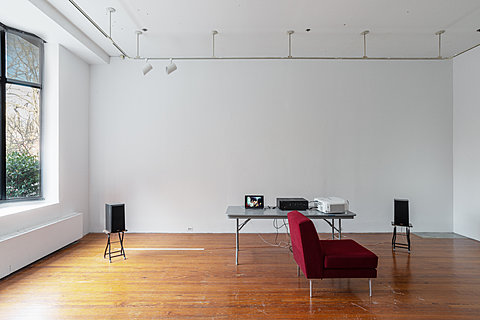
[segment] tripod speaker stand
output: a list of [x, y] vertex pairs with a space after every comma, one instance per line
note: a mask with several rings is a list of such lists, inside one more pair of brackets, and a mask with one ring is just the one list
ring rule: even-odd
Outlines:
[[[116, 232], [118, 235], [119, 241], [111, 241], [111, 233], [106, 230], [103, 231], [108, 235], [107, 242], [107, 244], [104, 253], [104, 258], [108, 255], [110, 264], [112, 258], [117, 257], [123, 256], [125, 261], [126, 260], [126, 256], [123, 244], [124, 235], [124, 231]], [[112, 243], [120, 243], [120, 248], [121, 249], [112, 251]], [[108, 254], [107, 252], [108, 249]], [[115, 254], [118, 253], [120, 254]]]
[[[125, 204], [106, 204], [105, 209], [106, 224], [105, 222], [106, 229], [104, 231], [108, 236], [107, 240], [107, 244], [104, 253], [104, 259], [107, 255], [107, 249], [110, 263], [112, 258], [115, 257], [123, 256], [125, 261], [126, 256], [123, 244], [124, 234], [126, 230], [125, 227]], [[119, 240], [111, 242], [111, 234], [113, 234], [117, 232]], [[120, 243], [120, 250], [112, 250], [112, 243]]]
[[[395, 252], [396, 247], [401, 248], [407, 249], [410, 254], [411, 247], [410, 234], [410, 230], [413, 226], [409, 221], [409, 201], [402, 199], [394, 199], [394, 221], [391, 223], [394, 227], [392, 239], [392, 248]], [[397, 235], [397, 227], [406, 227], [406, 237], [407, 243], [400, 243], [396, 241]]]

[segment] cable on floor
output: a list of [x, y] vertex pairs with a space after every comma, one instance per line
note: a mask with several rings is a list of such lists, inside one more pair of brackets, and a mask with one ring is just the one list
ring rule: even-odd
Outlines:
[[[288, 228], [288, 222], [284, 219], [273, 219], [273, 227], [276, 229], [275, 238], [274, 242], [272, 243], [266, 240], [261, 234], [257, 232], [257, 234], [261, 239], [263, 242], [271, 246], [289, 249], [290, 252], [292, 252], [289, 229]], [[279, 240], [279, 231], [284, 227], [286, 231], [285, 236], [286, 237], [285, 241], [283, 241]], [[282, 221], [280, 225], [278, 221], [278, 220]]]

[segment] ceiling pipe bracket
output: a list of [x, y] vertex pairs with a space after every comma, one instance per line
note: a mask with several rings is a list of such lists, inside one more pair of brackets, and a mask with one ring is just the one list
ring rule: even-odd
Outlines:
[[138, 59], [140, 59], [139, 50], [139, 38], [141, 34], [142, 36], [143, 32], [139, 30], [137, 30], [136, 32], [135, 30], [136, 38], [136, 54], [135, 58]]
[[111, 40], [112, 36], [112, 13], [114, 13], [116, 12], [115, 8], [111, 7], [107, 7], [106, 10], [109, 16], [109, 37]]
[[445, 31], [446, 30], [440, 30], [435, 33], [435, 35], [439, 36], [438, 37], [438, 58], [442, 58], [441, 51], [441, 38], [443, 33], [444, 35]]
[[217, 30], [213, 30], [212, 33], [212, 57], [215, 57], [215, 37], [218, 33], [218, 31]]
[[363, 47], [364, 51], [363, 58], [365, 59], [367, 58], [366, 47], [366, 35], [370, 33], [370, 31], [368, 30], [364, 30], [366, 31], [361, 32], [361, 34], [363, 37]]
[[124, 57], [129, 57], [127, 53], [106, 33], [86, 12], [73, 0], [69, 0], [69, 1], [91, 24], [105, 37], [110, 40], [117, 50], [119, 50]]
[[291, 49], [291, 41], [292, 33], [293, 35], [295, 31], [291, 30], [289, 30], [287, 31], [288, 39], [288, 58], [292, 58]]

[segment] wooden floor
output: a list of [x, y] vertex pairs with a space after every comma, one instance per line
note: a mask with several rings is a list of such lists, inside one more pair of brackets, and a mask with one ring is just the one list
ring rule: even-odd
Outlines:
[[[379, 255], [378, 278], [373, 281], [373, 298], [368, 296], [368, 281], [364, 279], [350, 279], [321, 280], [314, 284], [314, 298], [309, 298], [308, 283], [303, 276], [296, 278], [296, 266], [288, 249], [271, 247], [254, 234], [241, 234], [240, 266], [234, 264], [234, 234], [129, 234], [125, 236], [127, 260], [116, 258], [111, 264], [102, 258], [106, 239], [104, 234], [89, 234], [78, 242], [0, 281], [0, 319], [308, 319], [312, 318], [353, 319], [480, 319], [480, 243], [469, 239], [425, 239], [412, 235], [413, 249], [411, 255], [403, 251], [391, 252], [390, 234], [347, 234], [347, 238], [353, 238]], [[204, 251], [129, 251], [128, 248], [147, 248], [151, 247], [204, 248]], [[273, 235], [264, 235], [269, 241], [273, 241]], [[320, 236], [327, 240], [327, 235]]]

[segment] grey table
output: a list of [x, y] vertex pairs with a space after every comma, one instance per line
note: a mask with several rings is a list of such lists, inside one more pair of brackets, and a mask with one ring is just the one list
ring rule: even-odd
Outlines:
[[[262, 209], [245, 209], [244, 206], [228, 206], [226, 212], [228, 219], [236, 219], [236, 253], [235, 257], [236, 265], [238, 265], [239, 239], [239, 232], [251, 219], [287, 219], [287, 214], [292, 210], [285, 211], [277, 208], [273, 209], [268, 208]], [[338, 234], [338, 239], [341, 239], [341, 221], [344, 219], [352, 219], [357, 215], [350, 211], [338, 214], [329, 214], [321, 212], [315, 209], [309, 209], [304, 211], [298, 211], [310, 219], [322, 219], [331, 226], [332, 234], [332, 239], [335, 239], [335, 230]], [[335, 220], [338, 220], [338, 226], [335, 226]], [[245, 221], [240, 223], [240, 219]]]

